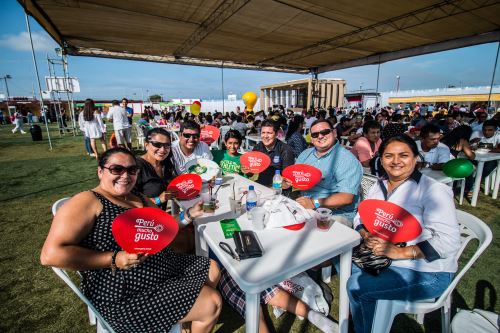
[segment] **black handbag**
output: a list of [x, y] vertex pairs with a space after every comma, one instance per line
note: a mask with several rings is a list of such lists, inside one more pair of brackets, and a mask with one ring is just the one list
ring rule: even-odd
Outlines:
[[374, 255], [372, 251], [363, 243], [362, 243], [353, 249], [352, 257], [352, 261], [360, 268], [366, 272], [373, 275], [377, 275], [384, 269], [390, 266], [393, 260], [385, 256], [380, 256]]
[[248, 230], [242, 231], [235, 231], [233, 235], [234, 243], [235, 241], [236, 252], [240, 260], [251, 258], [260, 257], [263, 255], [263, 250], [255, 232]]

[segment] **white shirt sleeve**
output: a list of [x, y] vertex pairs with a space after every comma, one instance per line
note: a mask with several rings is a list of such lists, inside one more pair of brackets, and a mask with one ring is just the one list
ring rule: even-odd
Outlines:
[[78, 119], [78, 122], [80, 130], [81, 131], [83, 132], [84, 130], [84, 116], [83, 112], [84, 111], [80, 112]]
[[451, 155], [450, 150], [446, 145], [442, 144], [440, 144], [437, 148], [437, 153], [436, 151], [437, 157], [437, 161], [434, 163], [445, 163], [449, 161]]
[[425, 191], [422, 196], [424, 208], [422, 221], [424, 233], [428, 233], [431, 237], [418, 244], [419, 247], [425, 255], [427, 261], [431, 261], [455, 255], [461, 246], [461, 242], [459, 229], [453, 197], [452, 188], [444, 184], [433, 182]]

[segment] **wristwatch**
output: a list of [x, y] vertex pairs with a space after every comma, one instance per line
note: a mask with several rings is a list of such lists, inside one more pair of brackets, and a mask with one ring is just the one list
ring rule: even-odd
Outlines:
[[189, 208], [185, 210], [186, 214], [186, 215], [191, 222], [194, 222], [195, 218], [191, 216], [190, 212], [190, 208]]
[[315, 209], [319, 208], [321, 205], [318, 199], [313, 199], [313, 201]]

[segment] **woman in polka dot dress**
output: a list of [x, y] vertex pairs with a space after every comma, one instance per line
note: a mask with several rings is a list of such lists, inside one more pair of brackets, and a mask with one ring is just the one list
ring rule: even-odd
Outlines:
[[[120, 250], [112, 235], [111, 225], [116, 216], [129, 209], [151, 205], [142, 195], [131, 192], [136, 182], [138, 170], [135, 158], [129, 151], [123, 148], [115, 148], [107, 151], [100, 159], [97, 172], [100, 182], [98, 186], [92, 190], [77, 194], [60, 208], [54, 219], [41, 253], [41, 264], [80, 271], [82, 275], [82, 290], [113, 328], [117, 332], [169, 332], [171, 326], [177, 323], [191, 322], [191, 332], [210, 332], [217, 321], [220, 312], [222, 301], [216, 289], [220, 274], [216, 264], [208, 258], [178, 254], [167, 248], [154, 255], [132, 254]], [[194, 217], [202, 215], [201, 203], [188, 210], [188, 216]]]

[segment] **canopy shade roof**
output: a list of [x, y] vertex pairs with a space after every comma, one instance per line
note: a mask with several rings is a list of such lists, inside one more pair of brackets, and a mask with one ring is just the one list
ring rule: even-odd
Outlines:
[[107, 0], [17, 0], [70, 55], [77, 55], [129, 59], [181, 64], [290, 72], [298, 73], [321, 72], [382, 62], [412, 56], [500, 40], [500, 1], [490, 0], [411, 1], [393, 0], [213, 0], [129, 0], [125, 1]]

